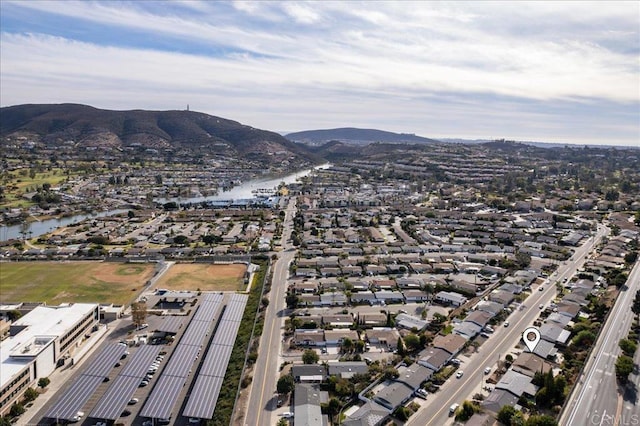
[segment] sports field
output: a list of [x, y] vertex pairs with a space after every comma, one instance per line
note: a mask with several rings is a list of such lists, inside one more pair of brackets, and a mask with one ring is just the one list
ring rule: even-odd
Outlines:
[[212, 291], [236, 291], [244, 289], [243, 280], [247, 266], [243, 264], [199, 264], [179, 263], [171, 266], [156, 283], [155, 288], [159, 288], [173, 290], [191, 290]]
[[65, 302], [81, 302], [127, 304], [136, 296], [143, 286], [153, 275], [154, 265], [150, 264], [138, 264], [91, 262], [12, 262], [8, 263], [0, 263], [0, 302], [44, 302], [55, 305]]

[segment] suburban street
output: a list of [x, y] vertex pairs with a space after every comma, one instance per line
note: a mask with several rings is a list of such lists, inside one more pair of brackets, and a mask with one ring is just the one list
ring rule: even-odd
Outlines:
[[[588, 361], [581, 377], [569, 399], [560, 421], [561, 425], [583, 424], [596, 425], [614, 425], [637, 424], [640, 420], [640, 410], [636, 404], [638, 380], [637, 374], [631, 376], [632, 381], [635, 380], [636, 392], [629, 393], [633, 395], [633, 400], [623, 402], [623, 397], [619, 393], [615, 373], [615, 362], [621, 351], [618, 345], [620, 339], [626, 338], [633, 318], [631, 307], [636, 292], [640, 287], [640, 261], [632, 270], [626, 283], [627, 289], [621, 292], [599, 337], [592, 352], [593, 356]], [[635, 359], [637, 364], [639, 358], [637, 353]]]
[[552, 301], [556, 295], [555, 283], [571, 276], [582, 266], [588, 253], [593, 249], [603, 236], [608, 233], [608, 227], [598, 226], [597, 235], [578, 248], [573, 257], [574, 261], [570, 261], [560, 265], [557, 271], [548, 278], [542, 285], [543, 291], [539, 291], [539, 286], [534, 286], [532, 293], [523, 303], [527, 308], [523, 310], [516, 310], [507, 318], [510, 324], [507, 328], [500, 326], [471, 358], [461, 357], [462, 362], [460, 369], [464, 371], [463, 377], [459, 379], [452, 377], [444, 384], [436, 394], [430, 395], [421, 409], [408, 420], [407, 425], [432, 425], [437, 426], [449, 424], [454, 420], [449, 415], [449, 407], [455, 403], [461, 404], [465, 399], [470, 399], [485, 379], [484, 368], [491, 367], [494, 371], [498, 360], [513, 352], [513, 348], [521, 338], [521, 334], [527, 327], [531, 326], [540, 313], [537, 305], [542, 304], [546, 305]]
[[263, 332], [260, 343], [259, 354], [254, 371], [250, 396], [244, 425], [250, 426], [257, 425], [271, 425], [275, 423], [271, 420], [277, 405], [276, 386], [278, 376], [282, 334], [285, 317], [284, 313], [286, 309], [285, 297], [287, 289], [286, 284], [289, 273], [289, 265], [295, 256], [295, 250], [288, 250], [293, 247], [289, 242], [294, 216], [296, 211], [295, 198], [292, 198], [286, 210], [282, 240], [284, 250], [278, 254], [278, 258], [274, 263], [272, 284], [269, 296], [270, 302], [266, 309]]

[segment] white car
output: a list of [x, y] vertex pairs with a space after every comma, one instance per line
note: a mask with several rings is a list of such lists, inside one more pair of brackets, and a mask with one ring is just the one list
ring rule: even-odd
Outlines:
[[464, 373], [462, 370], [459, 370], [456, 374], [456, 378], [458, 378], [458, 379], [462, 377]]
[[285, 412], [279, 415], [285, 418], [292, 418], [294, 417], [294, 413], [290, 412]]

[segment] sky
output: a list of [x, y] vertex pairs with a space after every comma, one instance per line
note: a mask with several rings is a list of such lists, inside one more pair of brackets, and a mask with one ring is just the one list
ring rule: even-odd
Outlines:
[[195, 110], [230, 119], [259, 128], [281, 132], [344, 127], [360, 127], [415, 134], [430, 138], [505, 139], [566, 143], [640, 146], [640, 1], [615, 2], [525, 2], [295, 1], [20, 1], [0, 0], [0, 105], [7, 106], [28, 103], [80, 103], [107, 109]]

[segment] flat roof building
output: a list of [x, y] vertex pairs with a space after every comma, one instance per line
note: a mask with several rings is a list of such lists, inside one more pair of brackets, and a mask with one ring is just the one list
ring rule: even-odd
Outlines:
[[85, 336], [99, 321], [99, 304], [77, 303], [57, 306], [38, 306], [10, 325], [9, 337], [0, 343], [0, 408], [0, 415], [7, 414], [14, 402], [19, 401], [28, 387], [32, 386], [35, 381], [52, 373], [61, 360], [74, 353], [75, 349]]

